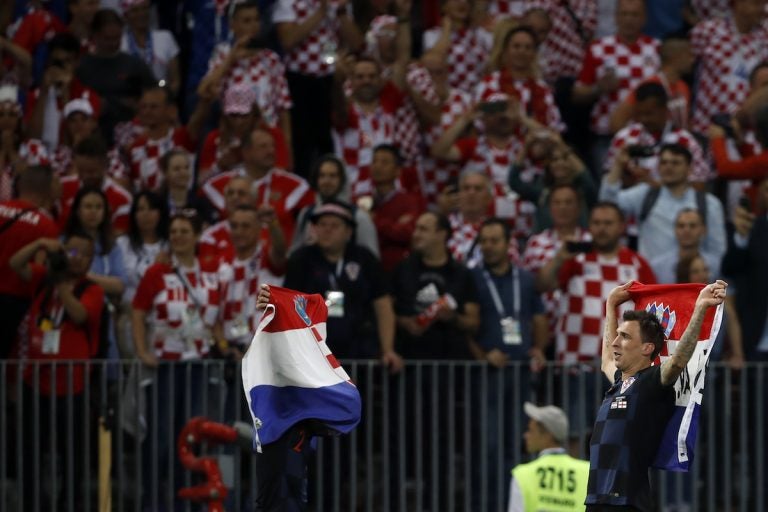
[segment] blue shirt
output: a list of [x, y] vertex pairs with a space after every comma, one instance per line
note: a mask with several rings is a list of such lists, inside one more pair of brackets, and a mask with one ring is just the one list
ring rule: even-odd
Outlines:
[[[544, 313], [544, 307], [540, 295], [536, 290], [534, 284], [534, 276], [529, 272], [523, 269], [519, 269], [521, 302], [518, 321], [520, 325], [522, 343], [518, 345], [509, 345], [504, 343], [501, 326], [501, 316], [495, 306], [488, 283], [485, 276], [486, 270], [482, 267], [477, 267], [470, 270], [476, 285], [481, 320], [479, 329], [476, 336], [477, 343], [486, 351], [498, 349], [508, 355], [511, 360], [525, 360], [529, 359], [528, 352], [533, 344], [533, 316]], [[503, 305], [505, 316], [514, 316], [515, 306], [513, 298], [514, 294], [513, 273], [511, 268], [505, 275], [498, 276], [488, 271], [487, 274], [495, 285]]]

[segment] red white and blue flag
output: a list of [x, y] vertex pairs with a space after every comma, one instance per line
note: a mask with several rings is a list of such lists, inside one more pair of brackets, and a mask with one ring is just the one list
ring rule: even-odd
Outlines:
[[[715, 308], [710, 308], [706, 313], [694, 353], [687, 366], [674, 385], [676, 397], [675, 412], [668, 424], [653, 467], [673, 471], [687, 471], [692, 461], [699, 421], [708, 360], [721, 325], [723, 310], [722, 304]], [[660, 364], [673, 353], [690, 321], [699, 292], [706, 285], [700, 284], [647, 285], [635, 283], [628, 289], [634, 304], [627, 302], [628, 309], [645, 310], [655, 314], [665, 329], [666, 344], [654, 364]]]
[[305, 295], [295, 291], [270, 285], [270, 300], [247, 352], [242, 360], [242, 376], [244, 389], [256, 431], [254, 440], [256, 447], [276, 441], [297, 422], [312, 419], [334, 433], [349, 433], [359, 423], [361, 414], [361, 400], [359, 392], [326, 344], [326, 331], [327, 309], [324, 299], [319, 295]]

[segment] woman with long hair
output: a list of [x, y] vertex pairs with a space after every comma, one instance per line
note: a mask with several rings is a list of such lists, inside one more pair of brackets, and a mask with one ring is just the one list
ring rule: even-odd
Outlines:
[[193, 170], [193, 155], [183, 148], [177, 147], [165, 153], [159, 160], [159, 166], [164, 179], [159, 193], [166, 203], [166, 209], [169, 215], [173, 215], [183, 210], [192, 209], [196, 211], [198, 215], [205, 224], [211, 224], [211, 209], [204, 199], [198, 196], [194, 185]]

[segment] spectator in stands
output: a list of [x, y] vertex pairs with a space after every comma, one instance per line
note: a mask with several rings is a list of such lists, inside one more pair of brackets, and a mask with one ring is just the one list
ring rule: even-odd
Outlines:
[[425, 52], [433, 53], [440, 57], [448, 66], [448, 81], [450, 86], [471, 92], [481, 79], [493, 42], [493, 36], [488, 30], [480, 25], [484, 14], [478, 9], [473, 9], [471, 3], [461, 0], [448, 0], [442, 3], [442, 14], [439, 25], [424, 32], [422, 38], [422, 46]]
[[[329, 154], [322, 157], [317, 161], [310, 176], [310, 183], [316, 194], [315, 204], [308, 205], [301, 210], [298, 216], [297, 225], [289, 251], [291, 253], [303, 245], [308, 245], [314, 242], [315, 236], [310, 219], [315, 209], [327, 201], [338, 201], [347, 202], [349, 194], [344, 164], [337, 156]], [[355, 243], [366, 248], [378, 258], [380, 257], [378, 239], [375, 226], [370, 215], [365, 209], [359, 208], [355, 205], [351, 205], [356, 226], [354, 237]]]
[[393, 372], [399, 371], [403, 361], [394, 349], [395, 317], [387, 284], [378, 260], [366, 249], [354, 243], [352, 236], [354, 232], [354, 218], [350, 208], [343, 203], [330, 201], [316, 208], [310, 220], [315, 224], [316, 239], [314, 244], [300, 248], [291, 255], [288, 261], [284, 286], [305, 293], [319, 293], [325, 296], [328, 307], [328, 345], [337, 358], [370, 358], [379, 355], [383, 364]]
[[[694, 257], [700, 258], [706, 265], [708, 273], [705, 279], [691, 282], [712, 283], [712, 278], [719, 275], [720, 261], [721, 257], [706, 249], [703, 244], [708, 230], [701, 212], [695, 208], [685, 207], [678, 212], [675, 219], [674, 230], [676, 246], [657, 254], [650, 255], [648, 259], [659, 284], [665, 284], [687, 281], [680, 281], [677, 271], [679, 263], [685, 260], [689, 260]], [[691, 271], [686, 267], [685, 276]]]
[[96, 91], [103, 101], [103, 107], [99, 120], [104, 136], [110, 140], [116, 123], [129, 121], [135, 114], [142, 91], [157, 82], [150, 68], [139, 58], [120, 51], [120, 46], [123, 28], [123, 21], [115, 11], [101, 8], [93, 17], [91, 30], [94, 46], [93, 52], [82, 57], [75, 73], [84, 85]]
[[287, 71], [287, 78], [293, 105], [291, 112], [293, 163], [297, 172], [306, 176], [313, 162], [321, 155], [332, 151], [331, 128], [331, 111], [328, 104], [332, 94], [334, 68], [337, 63], [339, 49], [343, 46], [353, 52], [359, 50], [363, 44], [362, 34], [354, 22], [351, 3], [346, 0], [333, 3], [323, 0], [312, 0], [305, 2], [298, 0], [278, 0], [272, 14], [272, 21], [276, 26], [278, 38], [285, 53], [284, 61]]
[[631, 159], [624, 167], [622, 177], [625, 184], [630, 185], [643, 182], [654, 183], [659, 181], [659, 158], [661, 148], [669, 144], [679, 144], [692, 154], [692, 168], [687, 180], [696, 184], [697, 189], [702, 189], [712, 174], [708, 163], [699, 144], [693, 135], [686, 130], [673, 127], [669, 114], [669, 98], [662, 83], [646, 82], [638, 87], [634, 95], [633, 117], [635, 121], [622, 129], [613, 137], [603, 168], [609, 172], [614, 165], [617, 153], [625, 148], [630, 154]]
[[244, 85], [233, 85], [227, 89], [224, 95], [221, 115], [218, 128], [210, 131], [206, 137], [200, 152], [197, 183], [203, 183], [213, 176], [230, 170], [242, 164], [242, 152], [240, 144], [243, 137], [258, 126], [269, 131], [274, 138], [276, 147], [275, 166], [282, 169], [288, 169], [290, 165], [290, 147], [286, 142], [282, 131], [277, 127], [269, 127], [263, 120], [256, 102], [256, 94], [253, 89]]
[[140, 191], [134, 198], [129, 216], [129, 228], [127, 233], [116, 239], [116, 245], [121, 253], [125, 276], [125, 289], [123, 293], [117, 332], [118, 347], [122, 356], [135, 356], [132, 340], [131, 313], [131, 305], [141, 278], [150, 266], [165, 256], [168, 250], [168, 227], [169, 215], [167, 202], [160, 196], [150, 191]]
[[559, 111], [555, 104], [552, 92], [548, 84], [538, 77], [538, 71], [536, 65], [537, 49], [538, 45], [536, 35], [529, 26], [517, 26], [508, 31], [504, 36], [501, 51], [496, 62], [491, 63], [495, 71], [483, 77], [475, 89], [474, 96], [476, 102], [482, 102], [491, 92], [502, 92], [515, 100], [521, 110], [527, 116], [551, 130], [559, 132], [564, 131], [565, 127], [562, 123]]
[[[625, 218], [621, 209], [614, 203], [600, 202], [591, 210], [589, 229], [593, 241], [592, 248], [579, 248], [579, 252], [570, 252], [567, 244], [563, 245], [552, 260], [539, 271], [539, 284], [542, 291], [560, 289], [562, 293], [556, 330], [556, 359], [566, 365], [567, 376], [566, 396], [561, 397], [568, 413], [573, 435], [581, 437], [592, 422], [596, 405], [595, 400], [600, 394], [594, 374], [594, 367], [581, 366], [581, 363], [594, 364], [599, 361], [602, 336], [601, 321], [604, 310], [603, 300], [614, 287], [632, 280], [647, 284], [654, 284], [656, 280], [651, 268], [642, 256], [621, 245], [621, 239], [625, 230]], [[571, 444], [571, 452], [578, 453], [580, 444]], [[585, 395], [580, 395], [580, 389], [584, 389]]]
[[234, 248], [232, 244], [230, 225], [227, 219], [235, 211], [238, 206], [246, 204], [253, 204], [250, 182], [245, 176], [233, 176], [224, 187], [224, 199], [226, 214], [223, 219], [204, 230], [198, 245], [198, 256], [208, 263], [214, 261], [218, 262], [231, 260], [234, 256]]
[[712, 116], [721, 113], [729, 114], [735, 112], [746, 98], [749, 91], [749, 73], [759, 63], [768, 60], [768, 32], [763, 24], [765, 17], [764, 2], [752, 0], [732, 0], [730, 8], [732, 15], [724, 18], [704, 19], [693, 28], [690, 35], [693, 52], [698, 60], [698, 87], [693, 108], [692, 131], [704, 134], [710, 124]]
[[616, 33], [598, 38], [590, 44], [573, 90], [573, 102], [584, 104], [593, 104], [591, 115], [591, 130], [596, 135], [592, 152], [593, 164], [592, 169], [596, 172], [600, 169], [612, 135], [610, 128], [610, 116], [613, 111], [639, 83], [657, 73], [660, 65], [658, 54], [658, 41], [642, 34], [642, 28], [645, 24], [646, 16], [644, 0], [618, 0], [615, 13]]
[[5, 359], [9, 356], [17, 329], [32, 299], [29, 289], [15, 273], [11, 272], [9, 264], [10, 258], [22, 248], [41, 238], [56, 238], [60, 232], [45, 206], [50, 204], [51, 200], [53, 175], [50, 166], [30, 166], [18, 178], [18, 198], [0, 201], [0, 275], [4, 276], [0, 283], [0, 359]]
[[[373, 195], [371, 199], [370, 214], [374, 222], [381, 251], [382, 266], [385, 272], [391, 272], [395, 267], [409, 252], [412, 234], [418, 217], [425, 208], [421, 197], [407, 192], [397, 186], [401, 170], [401, 158], [397, 147], [390, 145], [380, 145], [373, 149], [373, 158], [371, 166], [371, 178]], [[366, 207], [359, 200], [358, 207]]]
[[[469, 111], [457, 120], [431, 147], [432, 155], [436, 158], [461, 164], [463, 173], [470, 171], [485, 173], [491, 180], [493, 186], [492, 190], [493, 214], [498, 217], [511, 219], [514, 223], [514, 236], [528, 236], [532, 230], [535, 207], [529, 203], [520, 201], [518, 197], [507, 193], [509, 168], [514, 161], [521, 156], [524, 149], [524, 138], [527, 130], [539, 128], [537, 124], [531, 122], [521, 111], [517, 102], [504, 93], [492, 93], [486, 96], [476, 109]], [[485, 130], [481, 135], [462, 137], [466, 129], [479, 118]]]
[[[95, 240], [84, 231], [73, 231], [65, 235], [63, 242], [50, 238], [41, 238], [24, 246], [10, 260], [10, 266], [30, 290], [35, 290], [30, 308], [19, 337], [19, 357], [38, 362], [24, 366], [21, 405], [24, 426], [23, 443], [25, 453], [39, 453], [25, 462], [19, 483], [22, 501], [18, 506], [28, 509], [64, 508], [68, 499], [78, 508], [84, 507], [85, 488], [90, 476], [85, 472], [86, 464], [83, 455], [84, 433], [89, 431], [85, 390], [85, 374], [91, 368], [69, 361], [93, 359], [99, 350], [101, 311], [105, 304], [104, 291], [87, 277], [95, 249]], [[50, 474], [49, 461], [60, 457], [63, 476], [73, 470], [75, 483], [59, 496], [54, 492], [45, 492], [43, 484]], [[47, 254], [48, 266], [33, 262], [41, 250]]]
[[[753, 126], [754, 134], [757, 144], [751, 144], [743, 143], [738, 147], [741, 158], [737, 160], [732, 160], [729, 154], [726, 129], [713, 123], [709, 128], [709, 134], [714, 162], [719, 176], [729, 180], [751, 180], [758, 182], [768, 175], [768, 168], [766, 164], [768, 160], [768, 146], [768, 105], [763, 105], [757, 109], [754, 115]], [[756, 145], [759, 152], [754, 151]]]
[[[538, 232], [551, 227], [552, 223], [548, 207], [550, 194], [553, 188], [562, 185], [572, 186], [578, 191], [580, 203], [586, 206], [582, 211], [582, 218], [578, 220], [582, 225], [586, 225], [587, 215], [588, 210], [597, 200], [598, 191], [590, 173], [583, 161], [579, 158], [573, 149], [567, 145], [558, 137], [553, 140], [547, 136], [549, 132], [544, 132], [545, 142], [553, 144], [550, 155], [544, 166], [544, 173], [535, 177], [529, 182], [524, 181], [523, 175], [530, 172], [523, 161], [519, 160], [513, 164], [509, 172], [509, 185], [512, 190], [520, 195], [521, 199], [528, 201], [536, 205], [536, 217], [534, 231]], [[534, 134], [526, 143], [527, 148], [541, 139]]]
[[0, 201], [5, 201], [11, 199], [13, 195], [13, 183], [18, 172], [16, 165], [19, 158], [19, 152], [24, 136], [22, 120], [22, 109], [18, 99], [18, 88], [11, 85], [2, 85], [0, 89]]
[[43, 140], [51, 151], [61, 144], [60, 137], [66, 116], [64, 109], [68, 102], [75, 99], [84, 99], [91, 105], [94, 116], [98, 118], [101, 108], [101, 100], [94, 90], [84, 85], [75, 75], [80, 59], [81, 48], [78, 39], [71, 34], [66, 32], [55, 35], [48, 44], [48, 55], [40, 86], [32, 91], [28, 96], [26, 104], [28, 129], [28, 136]]
[[61, 211], [60, 224], [64, 225], [70, 213], [74, 199], [78, 191], [84, 186], [98, 188], [104, 192], [108, 200], [113, 234], [117, 236], [125, 232], [128, 227], [128, 215], [132, 199], [131, 194], [107, 175], [108, 161], [108, 151], [103, 139], [97, 134], [84, 139], [74, 147], [72, 163], [77, 174], [61, 177]]
[[[28, 51], [11, 40], [3, 36], [0, 40], [0, 69], [3, 73], [3, 82], [9, 84], [16, 84], [26, 89], [32, 80], [32, 68], [33, 64], [32, 57]], [[5, 30], [1, 30], [5, 34]]]
[[183, 148], [177, 147], [168, 151], [160, 158], [158, 163], [162, 176], [162, 185], [159, 192], [166, 201], [169, 214], [172, 215], [184, 209], [193, 209], [205, 224], [211, 224], [211, 213], [210, 208], [205, 199], [199, 196], [194, 186], [193, 165], [193, 155]]
[[225, 210], [223, 191], [227, 183], [235, 176], [242, 176], [248, 179], [253, 202], [257, 205], [269, 205], [275, 209], [286, 239], [292, 239], [296, 218], [300, 210], [314, 201], [314, 194], [305, 180], [299, 176], [275, 167], [276, 148], [274, 139], [270, 132], [262, 128], [256, 127], [242, 139], [241, 144], [243, 159], [243, 165], [232, 170], [213, 177], [203, 186], [203, 192], [212, 205], [224, 216]]
[[169, 89], [175, 97], [179, 93], [180, 79], [179, 47], [172, 33], [166, 30], [155, 30], [150, 27], [150, 0], [121, 0], [120, 4], [126, 24], [121, 41], [121, 51], [139, 58], [151, 69], [156, 79]]
[[195, 109], [186, 125], [177, 125], [175, 100], [169, 87], [152, 86], [143, 91], [138, 104], [137, 119], [142, 131], [127, 149], [127, 157], [130, 168], [130, 180], [133, 189], [138, 190], [145, 188], [157, 191], [162, 185], [162, 173], [160, 172], [159, 159], [170, 150], [177, 147], [183, 148], [192, 153], [196, 153], [198, 140], [210, 106], [210, 99], [202, 96], [197, 101]]
[[722, 204], [714, 195], [695, 190], [689, 182], [693, 162], [691, 152], [680, 144], [664, 144], [659, 151], [659, 161], [658, 172], [661, 186], [657, 188], [644, 182], [623, 190], [619, 187], [623, 169], [632, 164], [628, 150], [622, 150], [614, 160], [612, 168], [604, 177], [601, 185], [600, 196], [601, 200], [615, 200], [624, 213], [637, 219], [639, 232], [638, 241], [638, 253], [647, 259], [662, 254], [675, 245], [674, 230], [675, 220], [678, 214], [683, 208], [690, 207], [698, 209], [705, 221], [707, 229], [703, 247], [719, 260], [726, 251], [725, 221]]
[[[175, 444], [176, 437], [187, 420], [201, 413], [203, 387], [206, 383], [201, 365], [191, 363], [207, 357], [210, 349], [211, 333], [218, 318], [220, 294], [217, 262], [209, 264], [196, 256], [195, 251], [201, 228], [201, 222], [197, 217], [178, 214], [170, 219], [169, 233], [170, 261], [154, 264], [147, 269], [138, 286], [133, 300], [132, 325], [136, 355], [145, 366], [157, 369], [153, 381], [147, 388], [147, 428], [153, 435], [143, 442], [144, 461], [157, 460], [158, 464], [146, 464], [142, 471], [145, 506], [158, 510], [158, 504], [153, 502], [149, 490], [165, 485], [171, 487], [173, 496], [182, 485], [182, 469], [176, 457], [169, 458], [173, 452], [168, 443]], [[184, 360], [189, 364], [177, 364]]]
[[[509, 498], [509, 511], [522, 511], [530, 508], [534, 510], [548, 507], [555, 504], [574, 510], [580, 510], [586, 497], [587, 482], [589, 475], [589, 465], [587, 461], [575, 459], [567, 454], [563, 446], [567, 445], [569, 429], [568, 419], [563, 409], [553, 406], [538, 407], [527, 401], [524, 405], [525, 412], [529, 419], [527, 430], [523, 435], [527, 453], [536, 457], [533, 461], [516, 466], [512, 471]], [[567, 475], [567, 483], [563, 485], [556, 485], [553, 479], [551, 484], [541, 485], [541, 471], [547, 472], [551, 469], [554, 474]]]
[[[478, 242], [483, 258], [482, 265], [471, 270], [472, 276], [477, 292], [480, 314], [479, 327], [470, 344], [475, 359], [486, 362], [490, 365], [486, 377], [491, 384], [485, 394], [479, 393], [473, 401], [473, 407], [487, 408], [485, 439], [487, 443], [479, 448], [489, 469], [488, 490], [480, 489], [475, 498], [476, 507], [482, 508], [480, 496], [487, 495], [488, 505], [485, 509], [495, 510], [504, 504], [498, 500], [504, 483], [496, 476], [497, 454], [501, 453], [504, 468], [513, 467], [514, 461], [519, 460], [518, 443], [520, 432], [514, 429], [514, 413], [522, 414], [520, 400], [530, 401], [532, 394], [531, 371], [540, 372], [546, 360], [545, 350], [549, 341], [547, 319], [540, 295], [535, 288], [535, 278], [530, 272], [510, 263], [507, 253], [511, 236], [509, 225], [500, 219], [490, 218], [483, 222], [478, 235]], [[475, 389], [481, 389], [482, 379], [478, 379]], [[510, 368], [508, 363], [518, 363]], [[481, 486], [481, 480], [476, 479], [477, 484]]]
[[[334, 86], [334, 136], [337, 154], [344, 160], [353, 203], [360, 196], [371, 194], [370, 169], [374, 148], [381, 144], [400, 144], [396, 137], [397, 113], [405, 101], [405, 93], [392, 81], [385, 81], [381, 75], [381, 67], [377, 61], [369, 57], [359, 57], [347, 66], [337, 65]], [[342, 89], [347, 77], [351, 86], [351, 95], [347, 98]]]
[[[669, 115], [669, 120], [676, 129], [688, 130], [689, 120], [691, 109], [691, 92], [684, 78], [692, 72], [695, 61], [689, 40], [677, 37], [670, 37], [663, 41], [660, 48], [661, 67], [658, 73], [650, 78], [645, 82], [660, 83], [664, 88], [668, 97], [667, 108]], [[626, 97], [622, 103], [615, 108], [610, 117], [611, 132], [616, 133], [629, 124], [633, 117], [633, 111], [637, 102], [637, 88]]]

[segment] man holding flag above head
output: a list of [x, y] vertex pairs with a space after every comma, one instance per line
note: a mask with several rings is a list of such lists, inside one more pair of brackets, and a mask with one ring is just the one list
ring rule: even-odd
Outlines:
[[[602, 371], [613, 384], [607, 392], [598, 412], [590, 445], [590, 470], [586, 503], [588, 512], [617, 511], [656, 511], [648, 474], [650, 467], [686, 471], [690, 463], [696, 432], [707, 360], [720, 325], [727, 284], [720, 280], [705, 286], [695, 284], [646, 286], [631, 281], [612, 290], [607, 298], [602, 353]], [[634, 310], [626, 309], [619, 325], [616, 310], [634, 300]]]

